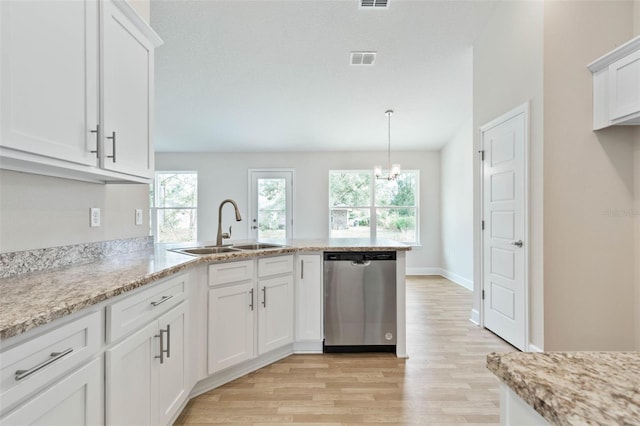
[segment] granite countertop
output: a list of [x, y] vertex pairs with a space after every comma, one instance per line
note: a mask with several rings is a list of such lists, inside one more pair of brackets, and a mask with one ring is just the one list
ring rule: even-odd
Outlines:
[[[200, 263], [209, 263], [305, 251], [352, 251], [356, 250], [377, 251], [389, 250], [398, 251], [411, 250], [410, 246], [388, 240], [350, 239], [327, 239], [325, 240], [290, 240], [283, 243], [288, 246], [276, 249], [240, 251], [200, 256], [190, 256], [170, 251], [166, 248], [212, 245], [212, 243], [193, 243], [189, 244], [157, 245], [154, 250], [142, 251], [105, 258], [87, 263], [71, 265], [44, 271], [28, 273], [0, 279], [0, 341], [12, 337], [123, 293], [140, 287]], [[231, 243], [239, 244], [254, 241], [235, 241]]]
[[487, 367], [515, 393], [552, 424], [573, 425], [637, 425], [640, 421], [640, 352], [553, 352], [531, 353], [512, 352], [512, 353], [492, 353], [487, 356]]

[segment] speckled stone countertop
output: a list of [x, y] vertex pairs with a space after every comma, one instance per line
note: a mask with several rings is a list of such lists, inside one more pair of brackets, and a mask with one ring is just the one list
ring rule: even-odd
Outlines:
[[[157, 245], [154, 250], [142, 251], [110, 257], [83, 264], [77, 264], [44, 271], [23, 274], [0, 279], [0, 340], [4, 340], [29, 330], [131, 290], [143, 286], [197, 264], [227, 261], [305, 251], [353, 251], [357, 250], [376, 251], [390, 250], [397, 251], [411, 250], [410, 246], [388, 240], [345, 239], [343, 240], [292, 240], [283, 242], [287, 247], [264, 250], [252, 250], [197, 256], [190, 256], [170, 251], [166, 248], [211, 245], [211, 243], [198, 243], [175, 245]], [[235, 245], [251, 241], [234, 241]]]
[[552, 424], [571, 425], [640, 425], [640, 352], [553, 352], [531, 353], [512, 352], [512, 353], [492, 353], [487, 356], [487, 367], [515, 393]]

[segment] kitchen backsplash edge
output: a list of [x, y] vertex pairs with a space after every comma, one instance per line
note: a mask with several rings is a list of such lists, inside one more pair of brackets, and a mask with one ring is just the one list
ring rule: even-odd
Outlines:
[[87, 243], [40, 249], [4, 253], [0, 253], [0, 278], [5, 278], [25, 273], [46, 270], [78, 263], [88, 262], [107, 257], [145, 250], [153, 250], [154, 245], [153, 236], [131, 238]]

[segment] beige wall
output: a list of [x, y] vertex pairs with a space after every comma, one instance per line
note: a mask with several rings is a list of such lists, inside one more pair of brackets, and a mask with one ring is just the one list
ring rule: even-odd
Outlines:
[[[640, 231], [640, 127], [636, 127], [635, 131], [634, 152], [635, 150], [634, 161], [634, 185], [635, 193], [634, 198], [635, 202], [634, 209], [635, 231], [635, 271], [636, 293], [636, 350], [640, 351], [640, 259]], [[640, 36], [640, 0], [634, 0], [634, 36]]]
[[634, 250], [634, 228], [632, 215], [634, 174], [632, 128], [610, 128], [596, 132], [592, 132], [592, 77], [584, 66], [632, 37], [632, 1], [592, 1], [588, 2], [546, 1], [544, 15], [544, 286], [545, 350], [631, 350], [635, 348], [635, 321]]
[[[149, 235], [149, 194], [148, 185], [140, 184], [117, 184], [103, 185], [2, 170], [0, 176], [0, 252], [8, 252], [134, 237]], [[99, 207], [101, 211], [101, 227], [89, 228], [89, 210], [93, 207]], [[144, 224], [140, 226], [135, 225], [135, 208], [143, 209]]]
[[[478, 129], [484, 124], [526, 102], [530, 102], [530, 196], [531, 202], [529, 214], [530, 226], [530, 301], [530, 342], [539, 347], [543, 348], [543, 294], [542, 271], [542, 131], [543, 127], [542, 104], [543, 100], [542, 53], [543, 3], [536, 1], [526, 2], [501, 2], [487, 24], [484, 31], [474, 44], [474, 60], [473, 105], [474, 153], [478, 149], [479, 141]], [[474, 264], [474, 310], [479, 310], [480, 301], [479, 290], [479, 264]], [[478, 204], [479, 197], [478, 188], [474, 187], [474, 206], [476, 217], [479, 217]], [[480, 234], [476, 229], [474, 248], [479, 251]], [[474, 176], [478, 176], [478, 162], [474, 161]]]
[[634, 211], [633, 209], [635, 225], [635, 254], [634, 258], [635, 266], [636, 307], [636, 350], [640, 352], [640, 259], [640, 175], [640, 128], [636, 128], [634, 134], [635, 141], [634, 142]]
[[474, 160], [473, 141], [473, 128], [470, 118], [446, 146], [442, 148], [440, 158], [441, 180], [440, 200], [441, 220], [441, 267], [448, 277], [455, 279], [458, 283], [472, 287], [473, 283], [473, 167]]

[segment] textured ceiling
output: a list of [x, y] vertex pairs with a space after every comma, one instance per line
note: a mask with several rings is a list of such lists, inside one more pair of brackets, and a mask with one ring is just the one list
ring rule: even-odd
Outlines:
[[[386, 150], [386, 109], [396, 110], [392, 120], [392, 150], [420, 150], [439, 149], [472, 115], [472, 43], [485, 24], [496, 3], [492, 1], [429, 1], [390, 0], [388, 10], [361, 9], [357, 0], [219, 1], [151, 1], [151, 25], [166, 43], [156, 50], [156, 151], [259, 151]], [[370, 67], [348, 65], [352, 50], [377, 51], [375, 66]]]

